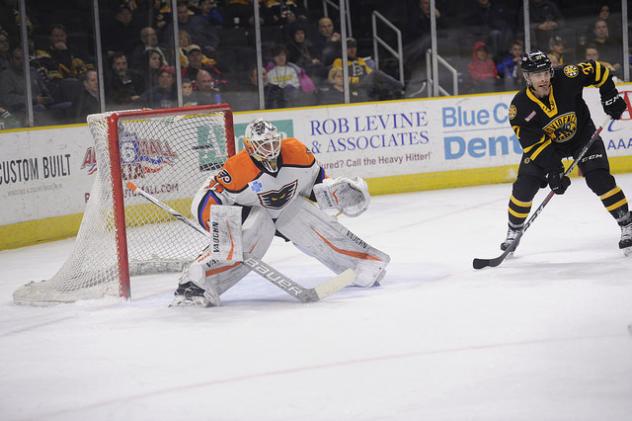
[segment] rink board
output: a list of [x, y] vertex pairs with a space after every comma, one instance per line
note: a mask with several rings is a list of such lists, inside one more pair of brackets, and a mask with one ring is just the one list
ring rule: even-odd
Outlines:
[[[521, 148], [508, 122], [507, 111], [514, 92], [501, 93], [343, 105], [235, 113], [235, 135], [240, 142], [247, 123], [257, 116], [263, 116], [276, 124], [285, 136], [295, 137], [304, 142], [331, 176], [360, 176], [367, 179], [372, 195], [510, 182], [515, 178]], [[73, 125], [26, 130], [17, 129], [0, 132], [0, 203], [0, 249], [13, 248], [75, 235], [93, 182], [96, 168], [92, 138], [86, 125]], [[610, 125], [601, 133], [615, 173], [632, 172], [632, 116], [626, 112], [621, 120]], [[604, 117], [597, 89], [586, 89], [584, 95], [597, 125]], [[632, 84], [618, 87], [632, 110]]]

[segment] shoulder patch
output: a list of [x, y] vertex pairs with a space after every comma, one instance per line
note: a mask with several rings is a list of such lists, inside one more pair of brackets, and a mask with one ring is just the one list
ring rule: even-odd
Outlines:
[[516, 117], [517, 113], [517, 108], [515, 104], [511, 104], [508, 110], [508, 116], [510, 120], [512, 120]]
[[565, 75], [570, 78], [573, 78], [577, 76], [579, 72], [578, 67], [574, 65], [568, 65], [563, 68], [563, 70]]
[[225, 163], [221, 171], [215, 176], [215, 180], [230, 192], [237, 192], [241, 191], [247, 187], [249, 182], [255, 179], [260, 175], [260, 171], [255, 165], [245, 150], [242, 150], [237, 154], [229, 158]]

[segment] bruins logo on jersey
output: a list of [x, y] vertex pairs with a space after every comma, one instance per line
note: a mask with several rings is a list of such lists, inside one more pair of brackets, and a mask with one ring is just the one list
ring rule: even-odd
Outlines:
[[579, 72], [579, 69], [574, 65], [568, 65], [563, 68], [563, 70], [565, 75], [570, 78], [573, 78], [577, 76]]
[[577, 116], [573, 111], [559, 116], [554, 119], [543, 128], [544, 132], [551, 141], [557, 143], [563, 143], [571, 139], [576, 134], [577, 128]]
[[516, 117], [517, 113], [517, 107], [513, 104], [511, 104], [508, 110], [508, 116], [510, 120], [512, 120]]
[[296, 192], [298, 180], [294, 180], [293, 182], [284, 186], [280, 189], [276, 191], [270, 191], [263, 193], [258, 194], [259, 200], [262, 206], [266, 208], [277, 209], [281, 208], [293, 198]]

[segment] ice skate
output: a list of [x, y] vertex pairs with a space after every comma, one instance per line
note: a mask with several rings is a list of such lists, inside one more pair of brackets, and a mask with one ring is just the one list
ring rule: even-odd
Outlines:
[[625, 256], [632, 256], [632, 214], [628, 214], [628, 216], [626, 220], [622, 222], [620, 226], [621, 230], [621, 238], [619, 242], [619, 248], [624, 251]]
[[215, 291], [204, 289], [190, 281], [180, 284], [174, 294], [174, 298], [169, 307], [186, 306], [215, 307], [220, 305], [221, 303], [219, 296]]
[[522, 232], [522, 227], [516, 228], [509, 226], [507, 233], [506, 238], [500, 245], [500, 249], [504, 251], [508, 249], [513, 243], [518, 235]]

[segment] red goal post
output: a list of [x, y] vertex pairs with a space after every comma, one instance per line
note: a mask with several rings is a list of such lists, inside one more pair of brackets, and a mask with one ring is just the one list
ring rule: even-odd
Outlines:
[[149, 205], [124, 187], [126, 181], [133, 181], [182, 213], [189, 216], [191, 199], [203, 182], [213, 176], [228, 157], [234, 155], [236, 151], [232, 112], [227, 104], [149, 110], [121, 111], [88, 116], [88, 125], [94, 139], [97, 158], [97, 172], [71, 256], [51, 279], [27, 284], [14, 292], [14, 302], [21, 304], [46, 304], [98, 298], [109, 295], [118, 295], [125, 298], [130, 298], [130, 275], [181, 271], [205, 245], [206, 239], [198, 234], [184, 228], [169, 215]]

